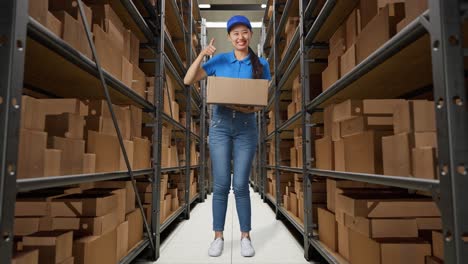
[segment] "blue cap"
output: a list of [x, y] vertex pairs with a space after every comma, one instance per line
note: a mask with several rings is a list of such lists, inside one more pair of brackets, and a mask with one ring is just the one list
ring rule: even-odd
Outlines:
[[228, 33], [229, 33], [233, 26], [241, 24], [241, 25], [245, 25], [247, 27], [251, 30], [252, 28], [251, 24], [248, 18], [244, 16], [240, 15], [235, 15], [228, 20], [227, 25], [227, 29]]

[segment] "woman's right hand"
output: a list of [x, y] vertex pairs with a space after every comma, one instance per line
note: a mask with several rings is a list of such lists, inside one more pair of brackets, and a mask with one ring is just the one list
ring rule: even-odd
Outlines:
[[214, 38], [212, 38], [209, 44], [206, 48], [202, 50], [200, 54], [204, 56], [212, 56], [216, 51], [216, 49], [214, 45]]

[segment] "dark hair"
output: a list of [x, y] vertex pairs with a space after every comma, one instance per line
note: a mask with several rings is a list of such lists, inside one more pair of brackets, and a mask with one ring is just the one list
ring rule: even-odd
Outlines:
[[255, 53], [249, 46], [250, 61], [251, 59], [252, 67], [252, 73], [253, 79], [263, 79], [263, 66], [260, 61], [259, 58]]

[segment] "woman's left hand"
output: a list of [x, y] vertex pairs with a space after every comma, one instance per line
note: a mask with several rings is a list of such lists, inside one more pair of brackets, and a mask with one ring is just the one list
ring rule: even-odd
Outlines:
[[247, 106], [231, 105], [227, 105], [227, 107], [240, 112], [245, 113], [253, 113], [259, 111], [263, 109], [263, 107], [255, 106]]

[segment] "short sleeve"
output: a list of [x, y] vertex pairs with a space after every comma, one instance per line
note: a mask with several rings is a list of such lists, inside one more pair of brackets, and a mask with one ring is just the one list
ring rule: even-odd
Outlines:
[[271, 76], [270, 69], [268, 61], [266, 61], [266, 60], [262, 58], [260, 59], [263, 66], [263, 79], [271, 80]]
[[208, 76], [212, 76], [216, 75], [216, 69], [222, 59], [222, 58], [221, 54], [214, 56], [205, 63], [202, 66], [207, 75]]

